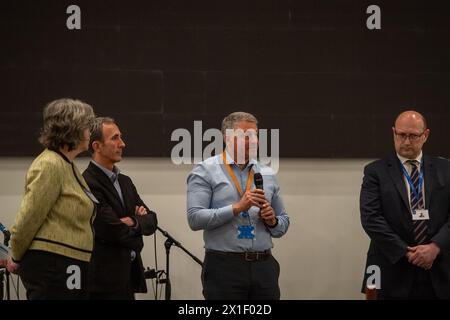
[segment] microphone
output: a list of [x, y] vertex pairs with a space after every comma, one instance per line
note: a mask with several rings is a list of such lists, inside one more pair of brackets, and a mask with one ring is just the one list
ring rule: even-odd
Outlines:
[[[258, 189], [263, 190], [263, 178], [261, 174], [259, 173], [255, 173], [254, 175], [254, 179], [255, 187]], [[275, 227], [278, 223], [278, 219], [276, 219], [276, 224], [274, 225]], [[259, 213], [261, 210], [262, 209], [259, 209]], [[265, 220], [264, 223], [266, 224]]]
[[[254, 181], [256, 189], [264, 190], [263, 185], [263, 178], [261, 174], [262, 173], [255, 173], [254, 176]], [[259, 210], [260, 212], [260, 209]]]
[[254, 181], [256, 189], [261, 189], [261, 190], [265, 189], [263, 187], [263, 178], [261, 174], [262, 173], [255, 173], [254, 176]]

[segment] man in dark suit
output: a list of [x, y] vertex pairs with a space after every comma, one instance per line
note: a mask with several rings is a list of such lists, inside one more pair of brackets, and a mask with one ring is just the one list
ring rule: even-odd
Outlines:
[[376, 283], [380, 299], [450, 299], [450, 266], [449, 261], [450, 239], [450, 162], [446, 159], [423, 155], [422, 148], [430, 133], [425, 118], [419, 113], [412, 111], [405, 111], [397, 117], [393, 131], [393, 135], [396, 152], [384, 159], [373, 162], [365, 167], [360, 197], [361, 224], [371, 240], [367, 257], [366, 272], [363, 284], [363, 288], [376, 277], [371, 277], [373, 270], [379, 270], [380, 283]]
[[140, 253], [143, 247], [143, 235], [150, 235], [155, 232], [157, 225], [156, 214], [147, 207], [141, 199], [134, 185], [129, 177], [120, 173], [115, 164], [122, 160], [122, 151], [125, 146], [120, 130], [112, 118], [96, 118], [91, 135], [90, 147], [92, 154], [92, 160], [83, 175], [92, 192], [99, 202], [96, 217], [94, 221], [95, 237], [95, 244], [91, 262], [91, 299], [134, 299], [134, 293], [141, 292], [147, 292], [143, 265]]

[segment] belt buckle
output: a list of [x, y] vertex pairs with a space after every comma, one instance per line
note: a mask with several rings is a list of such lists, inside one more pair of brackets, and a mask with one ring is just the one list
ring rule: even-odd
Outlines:
[[256, 261], [260, 260], [259, 259], [259, 252], [245, 252], [245, 261], [251, 262]]

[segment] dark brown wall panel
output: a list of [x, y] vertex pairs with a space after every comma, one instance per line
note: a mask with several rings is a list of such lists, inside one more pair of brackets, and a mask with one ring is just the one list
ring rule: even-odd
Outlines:
[[[117, 118], [126, 140], [128, 156], [168, 156], [175, 143], [170, 141], [171, 131], [183, 127], [193, 132], [193, 120], [203, 120], [203, 130], [213, 127], [219, 128], [222, 117], [231, 111], [244, 110], [254, 113], [260, 120], [261, 128], [280, 129], [280, 149], [282, 157], [360, 158], [381, 156], [392, 149], [391, 127], [396, 115], [404, 109], [416, 109], [426, 115], [432, 132], [426, 148], [429, 153], [450, 157], [450, 1], [433, 1], [387, 0], [374, 2], [363, 0], [191, 0], [82, 0], [13, 0], [0, 3], [0, 136], [0, 156], [35, 156], [41, 148], [37, 142], [41, 121], [41, 113], [45, 103], [60, 97], [79, 98], [93, 105], [97, 114]], [[381, 30], [371, 31], [366, 28], [366, 7], [375, 3], [381, 7]], [[66, 27], [66, 7], [72, 4], [80, 5], [82, 29], [70, 31]]]

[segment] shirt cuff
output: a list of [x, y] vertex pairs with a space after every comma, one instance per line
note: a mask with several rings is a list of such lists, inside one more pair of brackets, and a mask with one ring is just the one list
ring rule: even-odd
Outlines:
[[265, 223], [265, 224], [269, 229], [273, 229], [277, 227], [279, 225], [279, 221], [277, 216], [275, 219], [276, 219], [276, 223], [272, 226], [268, 225], [270, 224]]
[[278, 233], [282, 232], [283, 228], [282, 224], [280, 224], [280, 221], [278, 217], [276, 217], [277, 222], [276, 223], [274, 226], [270, 226], [266, 224], [266, 227], [269, 232], [272, 236], [275, 235], [280, 234]]
[[232, 219], [234, 216], [233, 209], [232, 205], [227, 205], [229, 206], [222, 207], [220, 210], [222, 215], [227, 218]]
[[137, 218], [135, 217], [131, 217], [133, 220], [135, 224], [132, 228], [134, 229], [138, 229], [139, 227], [139, 222]]

